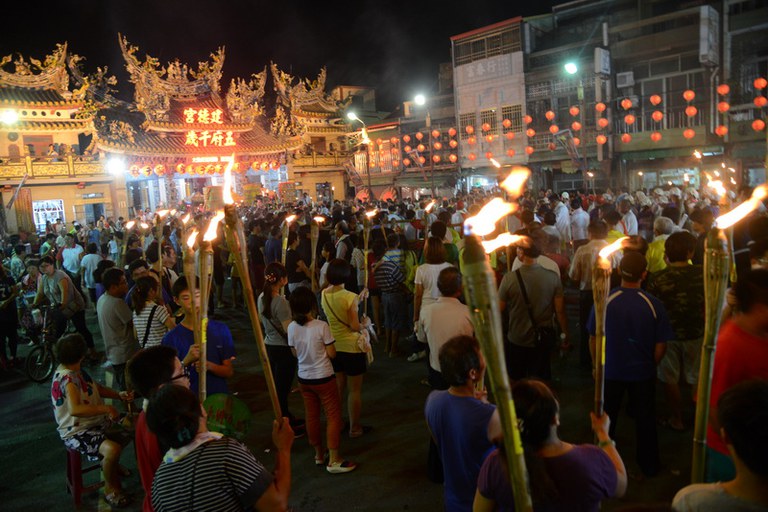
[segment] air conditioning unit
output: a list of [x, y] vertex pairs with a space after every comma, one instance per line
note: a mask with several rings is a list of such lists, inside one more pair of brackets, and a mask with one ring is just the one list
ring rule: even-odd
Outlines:
[[631, 72], [616, 73], [616, 84], [617, 88], [625, 88], [634, 86], [635, 83], [634, 78], [634, 74], [630, 71]]

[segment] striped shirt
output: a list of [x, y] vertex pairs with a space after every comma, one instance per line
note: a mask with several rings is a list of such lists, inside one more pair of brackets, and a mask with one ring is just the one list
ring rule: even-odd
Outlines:
[[201, 444], [184, 457], [174, 462], [164, 461], [157, 470], [152, 487], [152, 504], [156, 512], [191, 511], [213, 511], [222, 512], [250, 510], [271, 485], [272, 477], [268, 470], [251, 454], [245, 446], [235, 440], [224, 437]]
[[404, 283], [405, 279], [400, 267], [397, 263], [392, 261], [383, 260], [376, 269], [374, 274], [375, 276], [376, 283], [383, 293], [394, 293], [400, 291], [400, 284]]
[[[142, 348], [147, 348], [160, 345], [164, 336], [169, 331], [165, 324], [169, 317], [169, 313], [165, 307], [158, 305], [153, 302], [147, 302], [139, 315], [134, 311], [133, 316], [133, 320], [139, 344]], [[147, 336], [147, 324], [153, 308], [155, 308], [155, 312], [152, 318], [152, 322]]]

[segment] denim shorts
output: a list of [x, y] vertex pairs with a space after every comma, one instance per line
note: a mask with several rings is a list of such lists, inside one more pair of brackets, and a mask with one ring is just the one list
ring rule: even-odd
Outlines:
[[400, 293], [385, 293], [382, 294], [382, 305], [384, 313], [384, 319], [383, 323], [385, 328], [405, 332], [412, 330], [413, 324], [408, 314], [408, 303], [404, 294]]

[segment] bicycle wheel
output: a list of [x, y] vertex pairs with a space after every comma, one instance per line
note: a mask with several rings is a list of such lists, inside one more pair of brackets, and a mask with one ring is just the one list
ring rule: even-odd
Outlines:
[[43, 382], [50, 378], [54, 368], [54, 358], [52, 352], [48, 346], [35, 346], [30, 352], [26, 359], [25, 368], [28, 377], [35, 382]]

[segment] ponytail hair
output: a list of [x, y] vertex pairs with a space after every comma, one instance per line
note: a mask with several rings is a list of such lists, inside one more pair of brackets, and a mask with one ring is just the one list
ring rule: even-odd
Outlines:
[[279, 283], [283, 278], [287, 277], [287, 269], [279, 262], [272, 262], [266, 266], [264, 273], [263, 299], [261, 315], [268, 319], [272, 319], [271, 307], [273, 291], [279, 287]]
[[149, 293], [154, 290], [157, 291], [159, 286], [158, 280], [151, 276], [143, 276], [137, 280], [131, 295], [131, 300], [134, 310], [137, 315], [140, 315], [147, 303]]
[[303, 286], [295, 289], [291, 294], [289, 298], [289, 303], [291, 308], [293, 320], [298, 324], [304, 326], [310, 319], [310, 315], [317, 311], [316, 295], [308, 288]]

